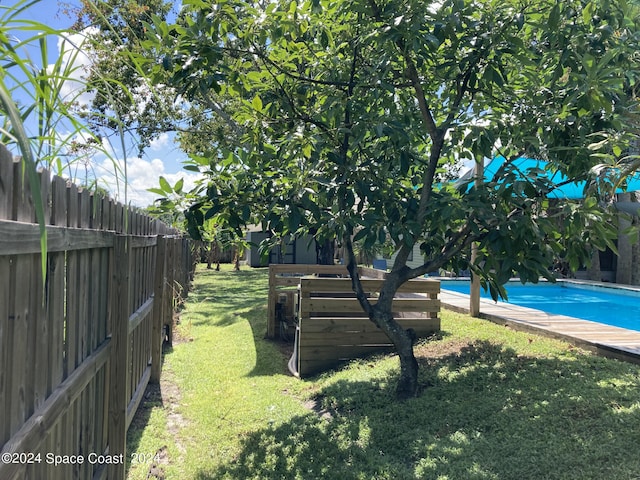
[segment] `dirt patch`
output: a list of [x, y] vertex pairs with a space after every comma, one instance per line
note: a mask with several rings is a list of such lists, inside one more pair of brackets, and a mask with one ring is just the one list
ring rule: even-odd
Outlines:
[[[180, 404], [180, 393], [178, 387], [170, 382], [166, 381], [161, 381], [162, 391], [163, 406], [167, 412], [167, 429], [174, 438], [178, 438], [180, 431], [188, 426], [188, 423], [181, 414], [177, 411]], [[185, 453], [186, 450], [180, 442], [176, 442], [176, 446], [181, 453]]]
[[155, 453], [154, 460], [149, 468], [146, 479], [166, 480], [165, 472], [163, 466], [168, 464], [169, 460], [167, 446], [163, 446]]
[[470, 344], [470, 340], [455, 340], [457, 341], [443, 342], [426, 342], [415, 347], [414, 353], [418, 361], [426, 361], [435, 358], [441, 358], [459, 354]]
[[[181, 397], [179, 388], [164, 375], [161, 379], [160, 385], [149, 385], [148, 389], [152, 393], [145, 397], [145, 401], [141, 405], [140, 409], [151, 408], [160, 406], [166, 411], [167, 421], [167, 430], [170, 436], [174, 438], [175, 445], [182, 455], [187, 451], [179, 440], [180, 436], [180, 431], [188, 426], [188, 423], [178, 411]], [[164, 467], [170, 463], [171, 459], [169, 455], [168, 447], [165, 445], [156, 451], [147, 473], [146, 479], [165, 480], [166, 477]], [[153, 402], [148, 401], [153, 398]]]

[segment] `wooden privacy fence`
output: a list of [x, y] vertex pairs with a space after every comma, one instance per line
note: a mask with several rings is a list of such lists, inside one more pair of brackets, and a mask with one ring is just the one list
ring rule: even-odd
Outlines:
[[[271, 265], [270, 269], [269, 324], [274, 317], [272, 330], [275, 330], [278, 297], [285, 295], [290, 296], [285, 303], [293, 305], [297, 324], [293, 353], [288, 367], [295, 376], [306, 376], [334, 366], [339, 362], [392, 348], [392, 344], [386, 335], [367, 318], [352, 290], [351, 280], [345, 266], [295, 265]], [[412, 328], [419, 338], [440, 331], [440, 301], [438, 297], [440, 290], [440, 282], [436, 280], [414, 279], [405, 283], [399, 288], [393, 301], [394, 316], [403, 328]], [[359, 273], [363, 287], [371, 303], [375, 303], [386, 272], [367, 268], [360, 268]], [[341, 278], [330, 278], [317, 275], [334, 275]], [[309, 276], [298, 276], [302, 271]]]
[[123, 479], [125, 475], [126, 449], [126, 432], [149, 381], [158, 381], [161, 367], [162, 342], [171, 331], [174, 301], [177, 294], [186, 292], [191, 268], [189, 244], [171, 229], [134, 210], [79, 189], [46, 171], [40, 173], [41, 196], [45, 206], [48, 239], [45, 278], [42, 273], [39, 226], [35, 224], [34, 201], [20, 164], [2, 147], [0, 153], [0, 477], [4, 480], [23, 479]]

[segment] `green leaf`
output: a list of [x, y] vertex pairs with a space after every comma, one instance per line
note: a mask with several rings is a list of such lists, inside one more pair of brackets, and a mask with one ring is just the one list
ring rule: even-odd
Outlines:
[[252, 105], [254, 109], [260, 112], [262, 112], [263, 108], [263, 104], [261, 98], [257, 95], [253, 97], [252, 104]]
[[160, 176], [159, 179], [159, 183], [162, 190], [166, 193], [172, 193], [173, 191], [172, 187], [171, 186], [167, 180], [162, 176]]

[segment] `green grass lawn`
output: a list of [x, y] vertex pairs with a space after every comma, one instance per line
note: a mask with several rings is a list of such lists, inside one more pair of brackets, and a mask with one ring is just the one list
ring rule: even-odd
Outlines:
[[199, 268], [177, 330], [178, 341], [166, 352], [161, 387], [150, 388], [145, 403], [129, 432], [128, 452], [141, 461], [130, 466], [128, 478], [205, 479], [516, 479], [640, 479], [640, 367], [597, 357], [569, 345], [443, 310], [441, 335], [420, 343], [415, 349], [421, 365], [421, 396], [398, 404], [393, 395], [399, 362], [390, 355], [354, 361], [338, 370], [304, 381], [290, 377], [286, 368], [287, 357], [284, 346], [266, 339], [267, 270], [215, 271]]

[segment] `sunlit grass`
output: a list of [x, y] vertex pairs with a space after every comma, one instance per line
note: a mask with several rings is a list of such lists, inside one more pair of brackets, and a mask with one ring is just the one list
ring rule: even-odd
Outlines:
[[[182, 339], [165, 358], [164, 377], [178, 388], [181, 396], [175, 407], [157, 404], [136, 448], [157, 448], [157, 437], [168, 444], [168, 460], [162, 466], [168, 478], [193, 479], [310, 479], [321, 478], [338, 479], [633, 479], [640, 473], [640, 460], [633, 447], [640, 442], [640, 368], [630, 364], [599, 358], [561, 342], [519, 332], [463, 315], [442, 311], [442, 334], [417, 345], [422, 391], [418, 398], [399, 403], [393, 398], [398, 362], [391, 355], [364, 359], [306, 381], [297, 380], [286, 373], [286, 358], [277, 344], [263, 339], [266, 329], [266, 270], [218, 271], [199, 270], [178, 330]], [[129, 478], [145, 478], [149, 469], [131, 468]], [[177, 428], [170, 414], [178, 413], [182, 422]], [[313, 398], [314, 411], [303, 405]]]

